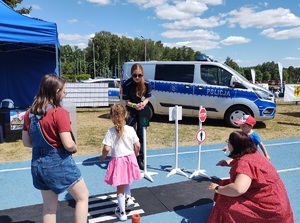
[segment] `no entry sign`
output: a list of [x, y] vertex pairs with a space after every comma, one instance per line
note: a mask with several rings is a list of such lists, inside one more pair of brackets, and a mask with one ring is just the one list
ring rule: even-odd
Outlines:
[[201, 107], [199, 111], [199, 119], [202, 123], [203, 122], [206, 120], [207, 114], [206, 109], [203, 107]]

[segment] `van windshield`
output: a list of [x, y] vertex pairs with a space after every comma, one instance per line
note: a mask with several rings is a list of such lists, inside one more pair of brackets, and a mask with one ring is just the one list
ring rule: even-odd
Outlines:
[[248, 80], [242, 75], [232, 68], [225, 64], [223, 64], [224, 66], [235, 74], [244, 81], [248, 82], [249, 83], [250, 83], [249, 80]]

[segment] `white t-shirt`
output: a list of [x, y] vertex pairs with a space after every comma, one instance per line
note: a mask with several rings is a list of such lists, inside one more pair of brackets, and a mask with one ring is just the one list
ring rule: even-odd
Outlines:
[[109, 128], [102, 143], [105, 145], [110, 146], [112, 149], [111, 153], [112, 157], [119, 157], [134, 154], [134, 148], [133, 144], [139, 141], [139, 139], [133, 127], [126, 125], [124, 127], [124, 132], [122, 137], [118, 140], [117, 139], [117, 132], [115, 128], [116, 127]]

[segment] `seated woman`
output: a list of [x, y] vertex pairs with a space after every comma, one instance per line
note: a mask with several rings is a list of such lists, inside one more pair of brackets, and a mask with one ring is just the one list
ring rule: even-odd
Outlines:
[[249, 136], [241, 131], [235, 131], [230, 134], [228, 142], [228, 147], [230, 151], [229, 157], [233, 160], [221, 160], [216, 164], [222, 166], [231, 166], [229, 180], [221, 180], [219, 184], [211, 183], [208, 189], [215, 192], [215, 204], [208, 220], [209, 223], [220, 223], [224, 222], [229, 223], [237, 222], [250, 223], [266, 223], [271, 222], [290, 223], [294, 222], [293, 214], [285, 187], [272, 163], [267, 160], [262, 154], [258, 152], [256, 147]]

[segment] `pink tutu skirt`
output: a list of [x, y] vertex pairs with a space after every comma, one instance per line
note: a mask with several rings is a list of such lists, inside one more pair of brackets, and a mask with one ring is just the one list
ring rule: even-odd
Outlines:
[[135, 180], [139, 180], [142, 178], [135, 154], [131, 154], [131, 155], [119, 157], [112, 157], [108, 165], [108, 166], [105, 178], [105, 183], [113, 186], [117, 186], [121, 185], [130, 184]]

